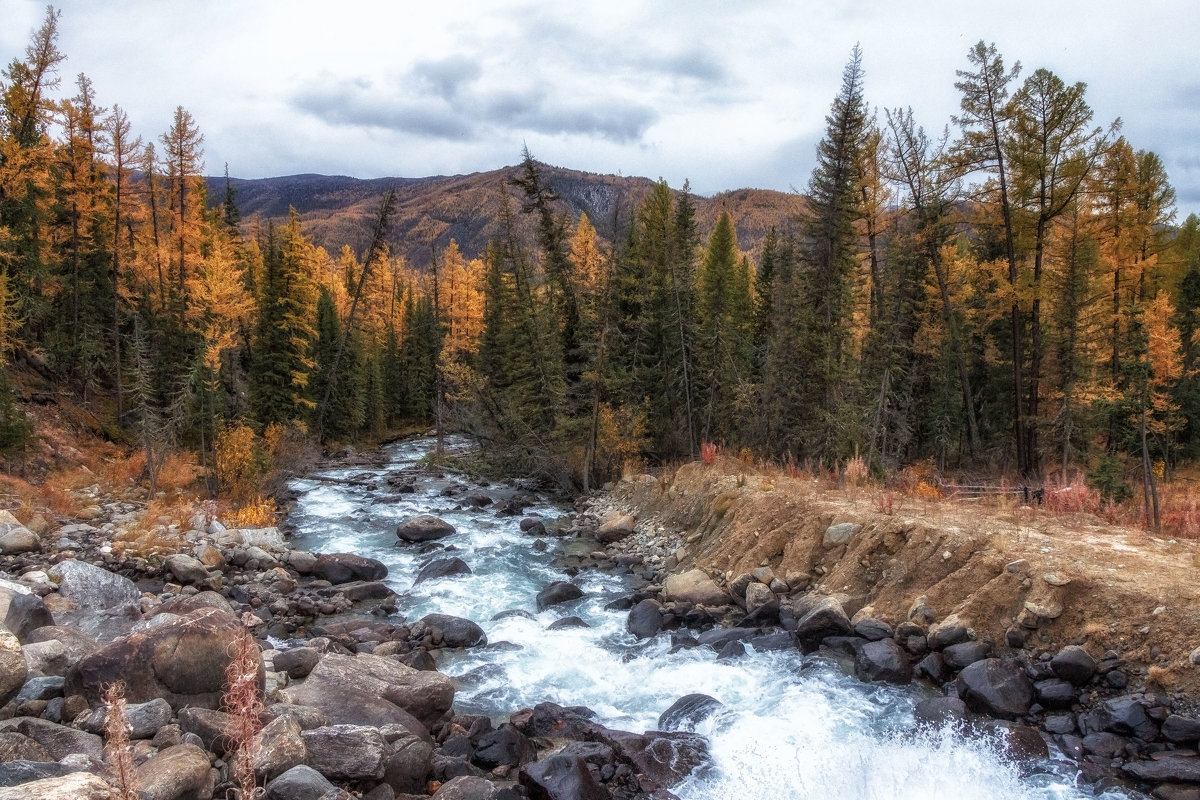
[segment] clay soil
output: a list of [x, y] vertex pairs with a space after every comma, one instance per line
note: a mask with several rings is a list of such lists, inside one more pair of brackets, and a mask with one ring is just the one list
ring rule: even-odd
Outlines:
[[[1131, 687], [1200, 698], [1200, 668], [1189, 657], [1200, 644], [1200, 589], [1195, 578], [1200, 562], [1199, 543], [1149, 535], [1144, 531], [1110, 526], [1087, 514], [1057, 514], [1013, 501], [920, 499], [872, 489], [830, 489], [813, 480], [751, 470], [731, 458], [710, 464], [690, 463], [661, 477], [643, 475], [627, 478], [614, 487], [613, 502], [638, 517], [638, 530], [682, 535], [688, 543], [677, 570], [698, 566], [722, 582], [764, 565], [790, 585], [841, 597], [849, 614], [858, 611], [896, 624], [923, 606], [939, 621], [954, 613], [1000, 652], [1009, 651], [1009, 628], [1020, 631], [1033, 658], [1071, 643], [1085, 646], [1097, 659], [1112, 650], [1126, 661]], [[843, 545], [826, 541], [826, 529], [841, 522], [862, 525]]]

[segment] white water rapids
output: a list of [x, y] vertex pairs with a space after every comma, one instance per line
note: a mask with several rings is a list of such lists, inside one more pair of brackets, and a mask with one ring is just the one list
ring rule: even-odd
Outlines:
[[[1076, 786], [1071, 763], [1057, 758], [1028, 775], [1004, 760], [991, 740], [965, 737], [951, 730], [916, 730], [911, 710], [920, 697], [915, 690], [860, 682], [823, 656], [803, 656], [797, 651], [757, 653], [720, 661], [707, 647], [671, 652], [669, 633], [641, 643], [625, 630], [626, 611], [605, 611], [604, 604], [629, 594], [621, 577], [595, 572], [580, 573], [574, 580], [585, 592], [584, 599], [536, 613], [535, 594], [549, 582], [564, 579], [550, 554], [533, 551], [534, 538], [519, 531], [519, 517], [498, 517], [492, 508], [461, 509], [458, 497], [442, 496], [442, 489], [466, 481], [419, 476], [414, 494], [392, 495], [384, 477], [414, 464], [434, 446], [431, 440], [417, 438], [388, 447], [389, 464], [380, 470], [349, 469], [323, 472], [329, 477], [369, 476], [379, 488], [302, 479], [291, 484], [301, 494], [289, 519], [295, 530], [294, 546], [319, 552], [348, 552], [379, 559], [389, 567], [388, 585], [400, 594], [398, 614], [413, 622], [432, 611], [469, 618], [484, 627], [490, 646], [444, 655], [438, 669], [461, 680], [454, 706], [462, 713], [486, 713], [498, 718], [544, 701], [589, 707], [609, 727], [638, 732], [657, 728], [657, 717], [680, 696], [698, 691], [719, 699], [726, 706], [695, 729], [709, 738], [714, 764], [671, 790], [685, 800], [757, 797], [823, 800], [928, 800], [1067, 799], [1093, 796], [1089, 786]], [[440, 541], [446, 548], [421, 555], [421, 546], [401, 544], [394, 533], [397, 522], [421, 513], [431, 513], [455, 525], [457, 533]], [[422, 564], [442, 555], [462, 557], [473, 574], [411, 584]], [[546, 626], [567, 615], [581, 616], [591, 627], [546, 631]], [[553, 520], [565, 510], [545, 502], [528, 508], [524, 515]], [[492, 620], [497, 613], [518, 608], [533, 614]], [[1129, 794], [1109, 791], [1099, 797], [1128, 798]]]

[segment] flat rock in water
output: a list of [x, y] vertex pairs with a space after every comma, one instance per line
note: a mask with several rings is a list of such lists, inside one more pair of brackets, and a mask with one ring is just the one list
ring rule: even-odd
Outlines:
[[426, 542], [443, 538], [453, 534], [457, 531], [451, 524], [435, 516], [428, 514], [422, 514], [404, 521], [398, 525], [396, 531], [398, 538], [405, 542], [414, 543]]
[[413, 585], [415, 586], [426, 581], [462, 575], [469, 575], [473, 572], [463, 559], [456, 557], [436, 559], [424, 565], [416, 575]]

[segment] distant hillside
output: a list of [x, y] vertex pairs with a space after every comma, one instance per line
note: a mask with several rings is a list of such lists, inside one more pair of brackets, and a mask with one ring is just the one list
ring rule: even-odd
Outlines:
[[[254, 218], [285, 220], [290, 206], [296, 208], [307, 236], [334, 253], [345, 243], [361, 254], [368, 244], [372, 223], [384, 193], [390, 186], [397, 190], [397, 208], [391, 223], [389, 239], [395, 252], [404, 253], [410, 264], [423, 267], [429, 264], [432, 251], [444, 248], [453, 237], [467, 256], [481, 255], [487, 241], [498, 234], [499, 188], [518, 173], [517, 166], [468, 175], [413, 178], [359, 179], [339, 176], [301, 175], [251, 180], [230, 178], [244, 223], [252, 226]], [[612, 239], [615, 220], [622, 228], [653, 185], [651, 179], [594, 174], [543, 165], [543, 176], [575, 220], [585, 211], [603, 237]], [[694, 197], [701, 235], [706, 238], [721, 211], [728, 210], [736, 221], [741, 249], [756, 252], [771, 225], [780, 225], [800, 214], [804, 204], [802, 196], [767, 190], [741, 189], [709, 197]], [[224, 178], [208, 178], [210, 197], [215, 201], [224, 196]], [[522, 225], [530, 220], [518, 214]]]

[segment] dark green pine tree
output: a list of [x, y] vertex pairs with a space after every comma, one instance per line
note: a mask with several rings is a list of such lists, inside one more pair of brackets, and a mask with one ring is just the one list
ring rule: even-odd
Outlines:
[[[327, 288], [321, 287], [316, 308], [316, 337], [313, 342], [311, 358], [313, 365], [307, 388], [308, 398], [315, 404], [320, 402], [328, 388], [330, 372], [341, 340], [341, 326], [334, 302]], [[345, 440], [352, 432], [351, 422], [347, 411], [350, 382], [343, 377], [335, 386], [330, 402], [330, 410], [324, 421], [324, 431], [332, 440]]]
[[843, 75], [842, 86], [826, 119], [826, 132], [817, 149], [817, 163], [809, 184], [809, 196], [812, 212], [805, 227], [808, 241], [803, 253], [805, 293], [813, 302], [802, 324], [806, 334], [809, 358], [793, 366], [796, 378], [808, 388], [811, 425], [804, 438], [804, 448], [809, 454], [830, 462], [849, 453], [860, 439], [861, 425], [853, 387], [856, 368], [849, 348], [857, 257], [857, 235], [853, 223], [862, 216], [861, 170], [862, 152], [869, 121], [863, 94], [862, 52], [856, 44]]
[[402, 395], [405, 399], [404, 415], [407, 419], [423, 424], [428, 424], [433, 421], [434, 398], [436, 387], [436, 362], [439, 346], [432, 300], [429, 296], [414, 297], [411, 291], [405, 297], [405, 330], [399, 357], [404, 384]]
[[698, 285], [697, 376], [700, 438], [710, 441], [728, 441], [742, 428], [742, 415], [738, 413], [739, 398], [747, 395], [752, 369], [752, 303], [750, 295], [748, 262], [740, 257], [733, 221], [728, 212], [722, 212], [712, 233], [699, 271]]
[[379, 368], [382, 398], [383, 398], [381, 411], [385, 428], [397, 427], [405, 417], [408, 399], [400, 348], [400, 341], [393, 324], [389, 321], [385, 330], [384, 340], [379, 358], [380, 362]]
[[300, 231], [298, 214], [292, 208], [289, 221], [277, 243], [273, 228], [269, 229], [264, 264], [264, 273], [254, 339], [251, 390], [252, 407], [257, 421], [263, 425], [306, 418], [314, 405], [306, 388], [312, 367], [311, 348], [316, 332], [313, 327], [315, 296], [310, 260], [312, 247]]

